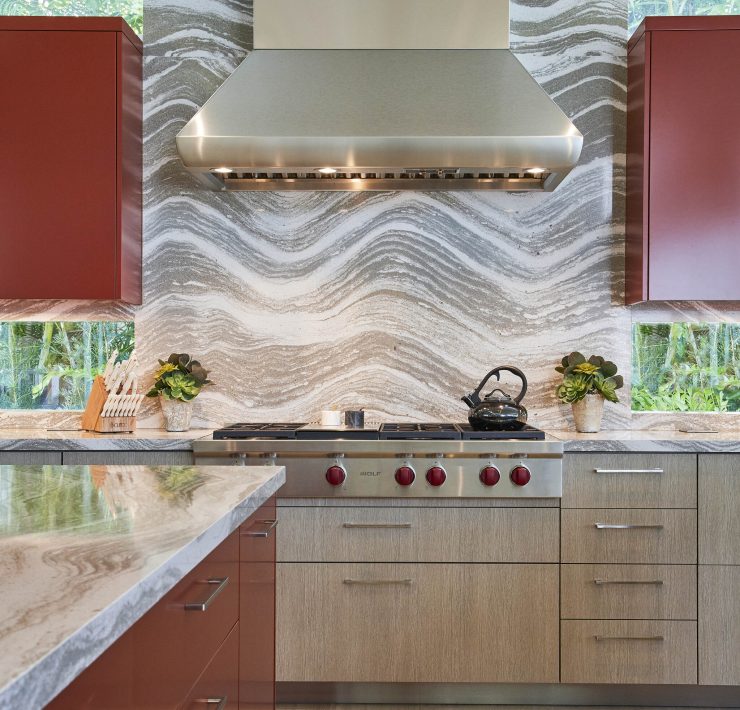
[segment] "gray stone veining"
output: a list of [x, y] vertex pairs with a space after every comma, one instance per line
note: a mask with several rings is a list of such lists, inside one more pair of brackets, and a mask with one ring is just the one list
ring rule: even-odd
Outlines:
[[0, 466], [0, 627], [0, 707], [32, 709], [41, 707], [72, 681], [285, 482], [284, 468], [274, 467]]
[[108, 451], [175, 451], [192, 450], [192, 441], [202, 438], [211, 438], [212, 429], [193, 429], [186, 432], [169, 432], [159, 429], [139, 429], [132, 433], [102, 434], [75, 429], [54, 430], [35, 428], [0, 429], [0, 451], [71, 451], [75, 450]]
[[[465, 412], [459, 400], [492, 366], [511, 363], [523, 367], [531, 383], [525, 403], [536, 427], [561, 429], [571, 424], [570, 408], [555, 400], [555, 364], [572, 349], [604, 354], [618, 363], [628, 382], [619, 405], [606, 407], [604, 427], [623, 430], [634, 420], [629, 409], [630, 329], [633, 319], [739, 318], [737, 304], [657, 304], [631, 309], [624, 307], [624, 189], [627, 0], [511, 0], [512, 50], [585, 135], [581, 163], [553, 194], [469, 193], [226, 193], [207, 190], [181, 167], [173, 137], [252, 48], [252, 3], [248, 0], [145, 0], [144, 305], [138, 308], [105, 303], [0, 301], [3, 318], [135, 318], [139, 358], [153, 370], [157, 359], [174, 350], [193, 352], [211, 369], [215, 386], [196, 399], [195, 422], [207, 428], [235, 421], [308, 420], [325, 406], [364, 407], [375, 420], [455, 420]], [[147, 402], [139, 424], [156, 427], [162, 422], [155, 402]], [[65, 415], [15, 415], [18, 425], [55, 421]], [[681, 417], [657, 414], [639, 418], [658, 428]], [[736, 418], [720, 425], [737, 428]]]

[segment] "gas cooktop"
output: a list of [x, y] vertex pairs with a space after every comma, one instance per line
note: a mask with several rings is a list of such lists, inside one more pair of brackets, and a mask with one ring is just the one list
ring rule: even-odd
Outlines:
[[236, 423], [215, 431], [212, 438], [216, 440], [270, 439], [321, 440], [545, 440], [544, 432], [527, 424], [520, 430], [492, 431], [476, 431], [468, 423], [457, 423], [437, 422], [435, 423], [385, 423], [356, 428], [342, 426], [330, 427], [307, 423]]

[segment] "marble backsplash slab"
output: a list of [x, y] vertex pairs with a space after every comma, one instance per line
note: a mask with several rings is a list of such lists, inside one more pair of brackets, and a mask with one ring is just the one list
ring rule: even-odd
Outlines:
[[[234, 420], [311, 419], [325, 406], [365, 407], [372, 419], [463, 419], [466, 409], [459, 400], [494, 365], [517, 364], [531, 379], [526, 402], [533, 424], [553, 429], [570, 425], [570, 412], [553, 394], [558, 375], [552, 367], [572, 349], [606, 354], [618, 363], [628, 382], [620, 404], [606, 407], [605, 428], [629, 427], [630, 326], [635, 312], [623, 306], [624, 140], [626, 61], [626, 1], [520, 0], [512, 3], [512, 45], [514, 52], [581, 130], [586, 140], [580, 164], [554, 193], [541, 195], [494, 193], [219, 193], [203, 187], [180, 166], [173, 137], [250, 49], [252, 3], [229, 0], [146, 0], [145, 5], [145, 121], [144, 306], [133, 308], [112, 304], [0, 302], [3, 318], [135, 318], [139, 359], [146, 365], [174, 350], [192, 352], [211, 368], [215, 386], [196, 399], [195, 426], [214, 426]], [[0, 426], [10, 417], [21, 425], [73, 419], [61, 414], [0, 415]], [[152, 401], [143, 411], [141, 426], [158, 426], [160, 414]]]

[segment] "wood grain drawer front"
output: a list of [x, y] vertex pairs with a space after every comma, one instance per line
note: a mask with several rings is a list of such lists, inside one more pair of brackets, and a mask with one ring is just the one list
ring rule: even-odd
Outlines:
[[239, 656], [239, 627], [237, 623], [210, 661], [205, 669], [195, 683], [184, 702], [179, 706], [181, 710], [238, 710], [239, 706], [238, 696]]
[[706, 564], [740, 565], [740, 454], [728, 454], [726, 455], [700, 455], [699, 460], [699, 563]]
[[562, 507], [567, 508], [696, 508], [697, 459], [695, 454], [576, 454], [564, 456], [564, 473]]
[[707, 566], [699, 565], [699, 683], [709, 685], [740, 685], [740, 663], [738, 659], [740, 646], [740, 566]]
[[276, 540], [278, 536], [278, 525], [275, 498], [272, 497], [256, 511], [239, 528], [240, 546], [240, 561], [248, 563], [254, 563], [259, 562], [274, 563], [276, 552]]
[[561, 624], [561, 682], [566, 683], [670, 684], [695, 684], [697, 680], [696, 640], [697, 626], [695, 621], [588, 621], [566, 620]]
[[406, 564], [278, 563], [277, 630], [277, 681], [378, 682], [486, 682], [549, 683], [558, 682], [558, 566], [534, 564]]
[[133, 627], [135, 648], [146, 649], [135, 658], [135, 696], [140, 707], [173, 707], [180, 702], [223, 642], [238, 619], [239, 601], [239, 540], [238, 531], [232, 534], [215, 550], [189, 573]]
[[292, 508], [279, 508], [280, 535], [278, 541], [278, 561], [459, 562], [558, 562], [559, 513], [557, 509], [519, 508], [464, 509], [374, 508], [349, 507], [343, 508]]
[[577, 563], [653, 564], [696, 564], [696, 511], [686, 510], [576, 509], [561, 511], [561, 531], [562, 561]]
[[564, 564], [561, 568], [561, 618], [566, 619], [665, 619], [688, 620], [696, 619], [697, 602], [696, 583], [696, 567], [692, 565], [624, 565]]

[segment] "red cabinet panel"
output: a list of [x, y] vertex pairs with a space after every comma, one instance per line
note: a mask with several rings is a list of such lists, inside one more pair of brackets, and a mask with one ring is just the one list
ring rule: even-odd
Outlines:
[[275, 499], [273, 498], [248, 519], [240, 528], [240, 633], [239, 708], [243, 710], [272, 710], [275, 706], [275, 602], [276, 514]]
[[740, 258], [740, 132], [736, 126], [740, 108], [740, 17], [691, 18], [649, 18], [630, 44], [628, 73], [627, 218], [627, 303], [645, 300], [740, 300], [740, 282], [736, 276]]
[[0, 298], [57, 299], [119, 299], [134, 303], [141, 303], [141, 44], [120, 18], [28, 18], [4, 17], [0, 19], [0, 92], [2, 104], [0, 111], [0, 202], [2, 259], [0, 263]]

